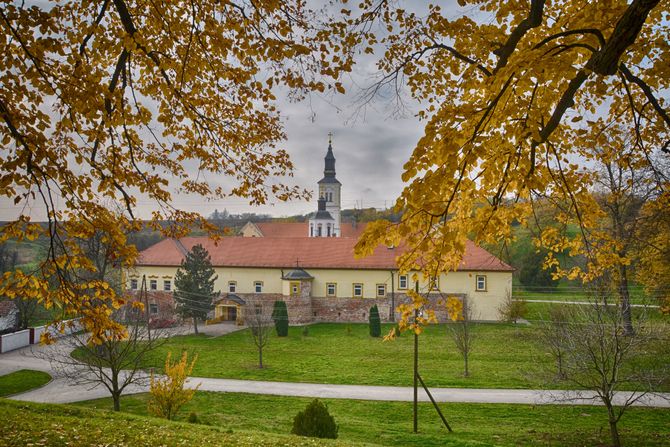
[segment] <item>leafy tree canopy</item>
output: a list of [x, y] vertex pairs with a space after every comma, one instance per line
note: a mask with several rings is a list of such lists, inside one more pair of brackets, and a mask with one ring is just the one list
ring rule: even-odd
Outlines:
[[[281, 176], [290, 175], [293, 167], [286, 152], [276, 146], [285, 137], [276, 103], [278, 89], [298, 100], [310, 91], [343, 90], [333, 79], [349, 66], [322, 58], [321, 42], [327, 37], [315, 32], [320, 15], [306, 7], [303, 1], [246, 0], [189, 2], [116, 0], [31, 3], [0, 0], [0, 49], [3, 55], [0, 77], [0, 139], [3, 148], [0, 160], [0, 193], [24, 209], [16, 218], [0, 227], [0, 239], [33, 239], [45, 233], [51, 242], [47, 260], [34, 272], [5, 274], [0, 282], [0, 295], [42, 300], [46, 307], [60, 306], [68, 313], [78, 313], [94, 341], [124, 332], [99, 305], [90, 305], [90, 296], [114, 309], [125, 301], [101, 281], [74, 282], [70, 269], [96, 269], [70, 238], [85, 238], [99, 230], [110, 243], [120, 266], [132, 266], [138, 254], [127, 242], [125, 234], [141, 229], [132, 212], [139, 199], [155, 201], [154, 228], [170, 236], [182, 235], [195, 224], [215, 233], [216, 227], [194, 213], [179, 211], [170, 204], [174, 190], [211, 198], [242, 197], [254, 204], [305, 196], [306, 191], [281, 183]], [[46, 230], [31, 222], [27, 211], [33, 206], [45, 209], [49, 222]], [[228, 187], [214, 187], [205, 178], [225, 175]], [[120, 202], [126, 213], [119, 215], [107, 209], [105, 201]], [[174, 222], [169, 228], [161, 228], [160, 221]], [[57, 285], [51, 288], [46, 279], [54, 277]]]
[[[630, 260], [617, 249], [620, 244], [615, 235], [597, 229], [605, 215], [592, 193], [595, 174], [587, 168], [597, 160], [610, 160], [623, 170], [649, 169], [655, 172], [657, 191], [649, 200], [662, 201], [667, 209], [668, 178], [657, 162], [670, 154], [670, 119], [667, 108], [670, 81], [668, 0], [592, 1], [581, 0], [510, 2], [495, 0], [459, 1], [463, 14], [442, 11], [439, 5], [431, 5], [426, 15], [416, 14], [393, 2], [367, 1], [360, 5], [363, 10], [346, 21], [350, 30], [371, 45], [378, 43], [384, 50], [377, 62], [381, 80], [367, 91], [367, 99], [388, 91], [407, 92], [422, 105], [418, 115], [426, 121], [424, 133], [404, 167], [403, 180], [408, 183], [394, 207], [403, 213], [399, 224], [381, 221], [369, 226], [356, 251], [361, 255], [369, 253], [380, 243], [397, 245], [403, 240], [411, 248], [399, 260], [403, 269], [421, 268], [429, 275], [458, 268], [469, 236], [480, 244], [512, 239], [511, 224], [532, 222], [535, 200], [549, 201], [557, 210], [551, 224], [544, 226], [538, 239], [549, 252], [547, 267], [555, 268], [558, 276], [590, 282]], [[562, 268], [554, 254], [564, 253], [585, 256], [585, 267]], [[575, 236], [568, 236], [564, 230], [571, 225], [581, 228]], [[631, 149], [624, 158], [615, 156], [631, 141]], [[376, 35], [379, 23], [388, 33]]]

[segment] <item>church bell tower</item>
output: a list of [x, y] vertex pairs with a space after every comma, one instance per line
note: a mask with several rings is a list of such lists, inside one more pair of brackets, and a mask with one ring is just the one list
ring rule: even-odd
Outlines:
[[[341, 183], [336, 179], [335, 160], [332, 147], [332, 133], [330, 133], [328, 149], [325, 157], [324, 176], [318, 183], [318, 196], [319, 208], [317, 212], [310, 220], [310, 237], [337, 237], [341, 236], [341, 219], [340, 215], [341, 207]], [[319, 224], [322, 230], [319, 232]]]

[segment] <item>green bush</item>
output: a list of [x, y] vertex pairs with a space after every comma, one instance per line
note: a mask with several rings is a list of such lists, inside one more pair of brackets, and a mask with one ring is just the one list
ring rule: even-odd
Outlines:
[[188, 422], [190, 423], [194, 423], [196, 424], [200, 422], [198, 417], [197, 413], [193, 412], [191, 412], [188, 418]]
[[307, 405], [304, 411], [299, 412], [294, 418], [292, 432], [290, 433], [302, 436], [336, 439], [338, 435], [338, 427], [333, 417], [329, 413], [326, 405], [320, 402], [317, 398]]
[[272, 316], [275, 326], [277, 336], [282, 337], [288, 336], [289, 323], [288, 320], [288, 313], [286, 303], [283, 301], [279, 300], [274, 302], [274, 306]]
[[380, 317], [377, 305], [375, 305], [370, 308], [369, 317], [369, 323], [370, 335], [373, 337], [381, 337], [381, 324]]

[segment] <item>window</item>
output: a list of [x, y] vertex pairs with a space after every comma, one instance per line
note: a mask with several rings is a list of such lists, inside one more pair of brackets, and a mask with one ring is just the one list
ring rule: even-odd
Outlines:
[[326, 286], [326, 296], [332, 297], [336, 296], [336, 283], [327, 283]]
[[229, 293], [235, 293], [236, 291], [236, 281], [229, 281], [228, 283], [228, 287]]
[[291, 282], [290, 285], [290, 295], [293, 296], [299, 296], [300, 292], [300, 282]]
[[359, 283], [354, 283], [353, 286], [353, 296], [356, 297], [363, 297], [363, 284]]
[[314, 237], [314, 225], [312, 224], [310, 224], [310, 237]]
[[150, 290], [157, 290], [157, 280], [155, 279], [151, 279], [150, 282]]
[[476, 278], [476, 291], [486, 291], [487, 289], [487, 279], [486, 275], [477, 275]]
[[262, 281], [255, 281], [254, 283], [254, 287], [255, 293], [262, 293], [263, 283]]
[[138, 280], [136, 279], [130, 279], [130, 289], [133, 290], [137, 290], [138, 288]]
[[439, 278], [435, 276], [430, 276], [428, 284], [430, 292], [431, 291], [439, 291]]
[[149, 306], [149, 311], [151, 315], [156, 315], [158, 312], [158, 305], [155, 303], [150, 303]]
[[329, 224], [327, 224], [327, 237], [331, 237], [331, 225]]
[[406, 275], [399, 275], [398, 280], [398, 285], [399, 289], [407, 289], [408, 287], [408, 276]]
[[377, 293], [377, 297], [385, 297], [386, 295], [386, 284], [377, 284], [376, 289]]
[[163, 290], [166, 291], [171, 291], [171, 280], [168, 279], [163, 281]]
[[322, 236], [322, 224], [318, 224], [317, 227], [317, 236], [320, 237]]

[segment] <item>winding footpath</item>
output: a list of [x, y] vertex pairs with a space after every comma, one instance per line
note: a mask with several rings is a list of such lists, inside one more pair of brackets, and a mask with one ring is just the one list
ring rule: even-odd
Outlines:
[[[249, 393], [270, 395], [388, 401], [413, 401], [413, 389], [409, 387], [297, 383], [205, 378], [193, 377], [188, 382], [192, 385], [200, 384], [201, 391]], [[582, 391], [512, 389], [433, 388], [432, 388], [430, 390], [436, 402], [483, 403], [527, 404], [533, 405], [554, 404], [575, 405], [573, 404], [602, 405], [594, 392]], [[104, 386], [70, 385], [62, 379], [56, 378], [44, 386], [12, 397], [16, 400], [49, 403], [70, 403], [110, 396]], [[49, 362], [39, 357], [40, 352], [47, 348], [40, 346], [34, 346], [0, 355], [0, 376], [21, 369], [30, 369], [54, 373]], [[644, 406], [670, 408], [670, 393], [660, 393], [645, 396], [633, 405]], [[123, 394], [134, 394], [148, 391], [148, 386], [133, 385], [127, 388]], [[631, 395], [626, 392], [619, 392], [615, 399], [617, 403], [622, 403]], [[424, 389], [419, 389], [419, 401], [429, 401]]]

